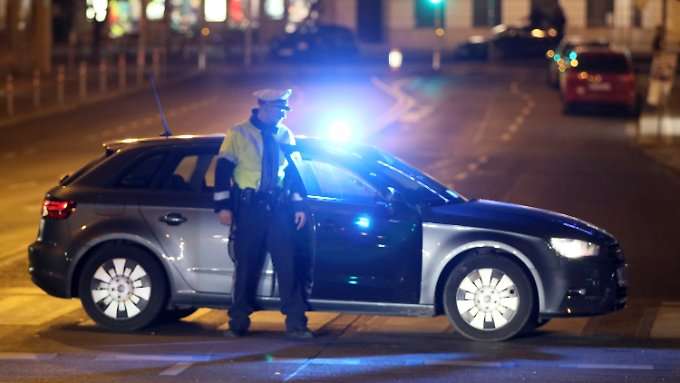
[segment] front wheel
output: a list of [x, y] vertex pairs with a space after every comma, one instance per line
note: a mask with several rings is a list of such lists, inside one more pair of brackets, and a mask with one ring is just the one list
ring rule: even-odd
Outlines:
[[464, 260], [450, 274], [444, 288], [443, 298], [445, 311], [452, 324], [463, 336], [476, 341], [502, 341], [513, 337], [521, 332], [531, 318], [534, 307], [534, 296], [529, 277], [517, 263], [501, 255], [481, 253], [475, 253]]
[[164, 308], [167, 286], [161, 265], [151, 256], [140, 248], [126, 244], [108, 244], [97, 250], [85, 265], [79, 279], [79, 295], [84, 309], [95, 322], [105, 328], [116, 331], [132, 331], [140, 329], [152, 323]]

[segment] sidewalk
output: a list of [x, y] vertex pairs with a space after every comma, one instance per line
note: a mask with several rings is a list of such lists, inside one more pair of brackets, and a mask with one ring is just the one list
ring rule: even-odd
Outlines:
[[647, 107], [643, 110], [640, 116], [638, 125], [637, 140], [647, 155], [680, 174], [680, 82], [676, 80], [669, 99], [666, 110]]

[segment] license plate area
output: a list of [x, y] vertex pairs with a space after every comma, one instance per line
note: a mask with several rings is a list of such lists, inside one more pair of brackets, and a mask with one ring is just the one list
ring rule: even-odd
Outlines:
[[599, 92], [610, 91], [611, 91], [612, 88], [611, 83], [606, 83], [602, 82], [604, 83], [590, 83], [587, 88], [591, 91]]

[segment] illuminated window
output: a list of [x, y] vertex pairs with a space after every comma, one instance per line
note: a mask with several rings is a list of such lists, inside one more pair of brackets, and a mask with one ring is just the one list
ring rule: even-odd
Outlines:
[[265, 12], [268, 17], [274, 20], [282, 20], [285, 15], [285, 0], [265, 0]]
[[288, 9], [289, 14], [288, 21], [292, 23], [299, 23], [305, 20], [310, 14], [311, 2], [307, 0], [291, 0]]
[[87, 19], [92, 20], [99, 22], [105, 22], [107, 15], [107, 0], [87, 0], [86, 7], [86, 15]]
[[6, 13], [7, 9], [7, 0], [0, 0], [0, 30], [4, 30], [7, 26], [7, 17]]
[[227, 18], [227, 0], [205, 0], [204, 10], [205, 20], [208, 22], [224, 22]]
[[159, 20], [163, 19], [164, 14], [165, 10], [165, 0], [150, 0], [147, 4], [146, 11], [146, 15], [148, 20]]

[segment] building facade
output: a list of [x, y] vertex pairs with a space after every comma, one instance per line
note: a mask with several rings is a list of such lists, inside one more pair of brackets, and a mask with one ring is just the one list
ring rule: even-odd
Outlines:
[[[680, 41], [680, 1], [676, 0], [450, 0], [442, 0], [442, 14], [432, 17], [433, 5], [430, 0], [324, 0], [324, 20], [344, 25], [356, 31], [360, 41], [365, 45], [396, 47], [404, 49], [417, 49], [435, 44], [437, 39], [433, 31], [436, 26], [442, 26], [444, 33], [445, 46], [453, 46], [474, 36], [490, 34], [493, 26], [500, 24], [520, 26], [527, 25], [532, 7], [536, 7], [549, 11], [560, 5], [567, 20], [566, 35], [599, 38], [605, 38], [635, 50], [649, 50], [656, 27], [663, 24], [664, 2], [668, 30], [667, 34], [670, 45], [677, 45]], [[375, 10], [377, 3], [379, 10]]]

